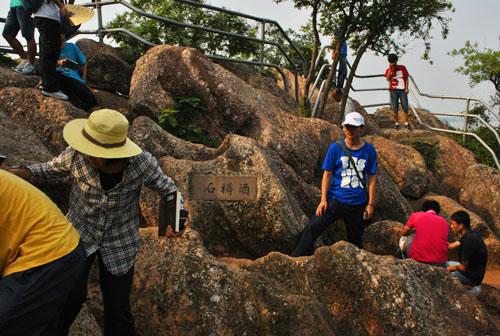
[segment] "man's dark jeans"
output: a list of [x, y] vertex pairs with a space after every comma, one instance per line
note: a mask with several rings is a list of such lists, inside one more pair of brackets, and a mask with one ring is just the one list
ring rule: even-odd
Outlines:
[[[104, 336], [131, 336], [135, 335], [133, 318], [130, 307], [130, 296], [134, 271], [134, 266], [125, 274], [120, 276], [116, 276], [107, 271], [99, 255], [98, 261], [100, 285], [104, 301]], [[86, 267], [83, 274], [70, 293], [65, 307], [61, 316], [59, 327], [56, 335], [68, 335], [69, 328], [77, 316], [87, 298], [87, 286], [90, 270], [98, 252], [88, 256]]]
[[393, 90], [389, 90], [390, 94], [391, 107], [396, 114], [399, 110], [399, 102], [401, 102], [401, 104], [402, 108], [405, 113], [408, 113], [409, 109], [408, 97], [405, 91], [400, 89], [397, 89]]
[[7, 276], [0, 281], [0, 335], [4, 336], [35, 335], [51, 336], [55, 334], [61, 313], [70, 292], [76, 282], [80, 277], [84, 268], [86, 257], [86, 252], [81, 242], [74, 250], [65, 256], [43, 265]]
[[45, 92], [55, 92], [60, 90], [60, 85], [58, 79], [58, 74], [56, 70], [57, 64], [59, 57], [61, 45], [61, 39], [60, 35], [61, 31], [61, 27], [58, 21], [40, 17], [35, 17], [34, 23], [39, 32], [40, 64], [42, 83]]
[[363, 245], [362, 237], [364, 229], [364, 222], [363, 215], [366, 205], [348, 205], [337, 202], [329, 198], [326, 212], [321, 217], [315, 216], [310, 219], [303, 230], [299, 241], [295, 249], [291, 255], [295, 257], [299, 256], [312, 255], [314, 252], [314, 243], [319, 236], [325, 231], [330, 224], [339, 219], [343, 219], [346, 227], [348, 241], [362, 249]]

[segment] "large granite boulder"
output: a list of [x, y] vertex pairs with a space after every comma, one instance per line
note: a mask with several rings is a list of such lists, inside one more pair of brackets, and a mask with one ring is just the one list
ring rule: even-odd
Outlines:
[[401, 251], [399, 247], [399, 240], [401, 236], [401, 231], [403, 227], [403, 224], [394, 221], [386, 220], [384, 221], [376, 222], [367, 227], [363, 236], [363, 246], [366, 250], [378, 255], [390, 255], [401, 259]]
[[[394, 113], [390, 107], [384, 107], [377, 110], [373, 116], [380, 128], [392, 128], [394, 125]], [[449, 129], [450, 127], [448, 124], [442, 121], [437, 117], [427, 110], [423, 109], [417, 109], [417, 112], [422, 122], [432, 127], [438, 128]], [[409, 123], [412, 128], [417, 129], [426, 129], [426, 127], [418, 122], [418, 120], [412, 111], [409, 116]], [[401, 131], [405, 132], [404, 130]]]
[[313, 257], [291, 258], [279, 253], [273, 253], [254, 261], [229, 262], [215, 259], [202, 247], [201, 239], [195, 231], [188, 229], [180, 239], [157, 239], [155, 229], [142, 229], [142, 243], [137, 259], [132, 299], [137, 328], [145, 335], [231, 335], [244, 333], [250, 335], [448, 335], [481, 335], [499, 333], [494, 325], [489, 325], [486, 313], [481, 304], [444, 270], [417, 263], [411, 260], [401, 261], [391, 257], [380, 257], [345, 242], [318, 249]]
[[308, 189], [300, 191], [301, 184], [293, 190], [288, 189], [289, 184], [279, 170], [279, 157], [273, 157], [268, 150], [259, 146], [251, 139], [233, 135], [227, 137], [221, 147], [222, 153], [212, 160], [198, 161], [178, 160], [167, 156], [160, 159], [161, 167], [166, 174], [173, 177], [185, 196], [196, 187], [189, 178], [196, 175], [227, 176], [257, 176], [257, 199], [253, 201], [216, 201], [190, 200], [188, 204], [192, 227], [200, 232], [206, 246], [213, 254], [246, 257], [262, 256], [270, 251], [281, 251], [287, 253], [293, 249], [296, 236], [300, 231], [306, 219], [303, 210], [293, 195], [299, 193], [304, 194]]
[[423, 157], [418, 151], [409, 146], [400, 144], [385, 138], [377, 136], [367, 137], [367, 141], [373, 144], [376, 148], [380, 164], [384, 167], [391, 177], [393, 181], [397, 184], [402, 194], [408, 197], [415, 199], [419, 198], [429, 191], [433, 177], [427, 168]]
[[409, 145], [418, 150], [425, 160], [427, 168], [431, 171], [433, 175], [437, 180], [437, 184], [432, 184], [430, 190], [438, 194], [445, 195], [457, 200], [464, 181], [464, 174], [470, 166], [476, 163], [473, 153], [458, 144], [448, 137], [439, 135], [434, 132], [425, 130], [413, 130], [409, 133], [400, 131], [385, 129], [383, 132], [383, 136], [399, 143]]
[[146, 115], [156, 119], [160, 111], [175, 104], [175, 98], [198, 96], [206, 110], [200, 118], [193, 120], [193, 124], [205, 128], [211, 136], [222, 141], [226, 134], [232, 133], [249, 137], [264, 147], [275, 150], [307, 183], [319, 182], [321, 177], [320, 165], [330, 143], [340, 137], [339, 129], [330, 123], [320, 120], [299, 117], [282, 110], [277, 97], [252, 87], [236, 76], [222, 67], [211, 62], [198, 51], [194, 49], [168, 46], [158, 46], [149, 50], [147, 54], [138, 60], [132, 79], [129, 102], [132, 112], [137, 115]]
[[34, 88], [38, 83], [42, 79], [38, 76], [32, 75], [23, 75], [9, 68], [0, 65], [0, 88], [10, 87], [27, 88]]
[[500, 237], [500, 171], [481, 164], [471, 165], [466, 171], [459, 197], [461, 203], [465, 206], [479, 215], [488, 223], [491, 230], [495, 233], [497, 237]]
[[376, 187], [374, 211], [375, 211], [373, 221], [391, 220], [399, 222], [405, 223], [408, 217], [413, 211], [413, 207], [401, 193], [397, 185], [386, 171], [383, 166], [379, 165], [377, 170], [376, 179]]
[[86, 118], [87, 114], [82, 110], [75, 107], [69, 102], [43, 96], [39, 90], [33, 89], [6, 88], [0, 91], [0, 109], [8, 115], [20, 126], [24, 128], [29, 129], [35, 133], [42, 142], [46, 148], [50, 150], [53, 154], [57, 154], [67, 146], [63, 140], [62, 133], [65, 124], [69, 121], [76, 118]]
[[129, 94], [130, 81], [134, 67], [122, 59], [118, 51], [108, 45], [89, 39], [79, 39], [76, 44], [87, 57], [88, 70], [87, 77], [91, 86], [110, 91], [116, 91], [123, 94]]
[[84, 304], [78, 315], [76, 319], [71, 326], [69, 332], [69, 336], [99, 336], [103, 335], [95, 317], [90, 310], [86, 304]]
[[40, 138], [26, 126], [22, 126], [17, 123], [9, 116], [0, 109], [0, 154], [6, 155], [7, 157], [5, 164], [12, 166], [37, 162], [43, 162], [48, 160], [53, 156], [40, 139]]

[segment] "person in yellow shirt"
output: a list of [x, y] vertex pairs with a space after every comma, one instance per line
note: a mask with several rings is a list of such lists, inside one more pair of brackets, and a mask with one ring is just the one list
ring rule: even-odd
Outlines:
[[0, 336], [17, 335], [54, 335], [54, 331], [58, 324], [60, 315], [70, 291], [80, 276], [84, 268], [86, 257], [86, 253], [78, 233], [54, 203], [42, 192], [21, 178], [0, 168]]

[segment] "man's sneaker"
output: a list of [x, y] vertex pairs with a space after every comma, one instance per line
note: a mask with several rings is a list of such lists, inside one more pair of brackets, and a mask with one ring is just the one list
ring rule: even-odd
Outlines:
[[68, 100], [68, 96], [61, 91], [50, 92], [48, 91], [42, 90], [42, 94], [46, 96], [52, 97], [61, 100]]
[[405, 123], [404, 125], [405, 129], [410, 130], [411, 130], [409, 123]]
[[394, 123], [393, 128], [397, 130], [399, 129], [399, 123]]
[[12, 68], [14, 70], [17, 72], [21, 72], [22, 69], [28, 64], [30, 64], [28, 60], [26, 59], [21, 59], [18, 65]]
[[35, 69], [35, 66], [33, 64], [29, 63], [27, 63], [24, 67], [19, 70], [19, 72], [25, 75], [29, 75], [34, 73]]

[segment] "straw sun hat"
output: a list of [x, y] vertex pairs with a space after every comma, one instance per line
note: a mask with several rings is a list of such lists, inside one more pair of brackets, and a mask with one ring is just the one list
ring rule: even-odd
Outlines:
[[95, 157], [102, 158], [123, 158], [135, 156], [141, 153], [143, 150], [130, 140], [127, 136], [129, 124], [127, 119], [119, 112], [109, 109], [102, 109], [91, 113], [88, 119], [76, 119], [67, 123], [63, 131], [63, 137], [70, 146], [79, 152]]
[[69, 14], [69, 16], [68, 16], [74, 26], [80, 25], [88, 21], [93, 17], [94, 13], [92, 9], [91, 8], [75, 5], [69, 5], [71, 4], [65, 5], [65, 6]]

